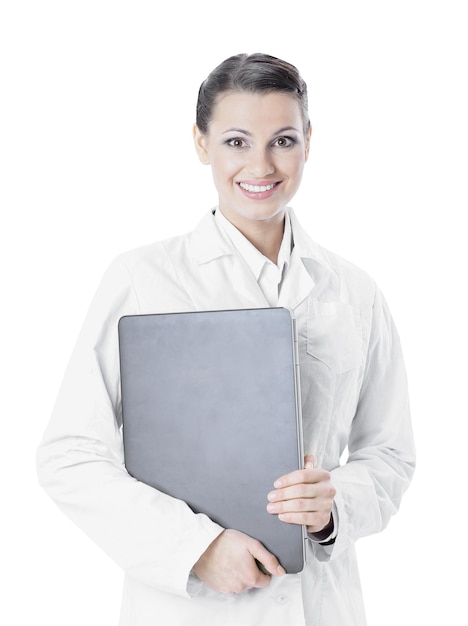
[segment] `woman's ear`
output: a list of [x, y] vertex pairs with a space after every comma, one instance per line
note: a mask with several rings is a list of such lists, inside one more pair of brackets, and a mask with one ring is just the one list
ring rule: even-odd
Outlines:
[[312, 134], [312, 126], [310, 126], [308, 131], [305, 136], [305, 158], [306, 162], [309, 156], [310, 146], [310, 142]]
[[207, 145], [207, 139], [206, 135], [202, 133], [196, 124], [195, 124], [193, 128], [193, 135], [195, 147], [197, 153], [199, 158], [202, 163], [208, 165], [210, 162], [208, 154]]

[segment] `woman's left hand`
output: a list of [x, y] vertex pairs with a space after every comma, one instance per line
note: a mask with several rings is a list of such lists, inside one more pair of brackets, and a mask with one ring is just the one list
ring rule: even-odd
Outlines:
[[305, 468], [292, 472], [277, 479], [274, 484], [275, 489], [267, 495], [269, 502], [267, 509], [269, 513], [278, 515], [279, 519], [287, 523], [306, 525], [308, 533], [317, 533], [330, 524], [333, 502], [336, 491], [330, 480], [330, 472], [316, 467], [316, 460], [314, 455], [305, 455]]

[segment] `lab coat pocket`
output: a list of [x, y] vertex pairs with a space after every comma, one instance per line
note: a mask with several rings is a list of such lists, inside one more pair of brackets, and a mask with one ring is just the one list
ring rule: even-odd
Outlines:
[[344, 302], [323, 302], [310, 298], [308, 304], [307, 329], [307, 353], [322, 362], [333, 371], [340, 374], [359, 367], [363, 357], [362, 340], [362, 332], [359, 311], [349, 304]]

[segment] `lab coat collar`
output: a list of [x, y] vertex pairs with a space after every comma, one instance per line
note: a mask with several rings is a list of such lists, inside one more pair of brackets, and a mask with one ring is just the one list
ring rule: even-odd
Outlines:
[[294, 241], [294, 247], [291, 259], [291, 266], [286, 276], [279, 296], [279, 305], [295, 309], [312, 292], [315, 297], [320, 299], [326, 291], [327, 298], [339, 299], [340, 280], [330, 262], [326, 251], [312, 240], [300, 224], [293, 210], [288, 208]]
[[[291, 265], [288, 269], [281, 291], [278, 305], [294, 309], [314, 290], [319, 295], [325, 287], [331, 289], [337, 288], [339, 284], [338, 277], [330, 264], [326, 252], [309, 237], [300, 224], [293, 210], [288, 207], [294, 242], [294, 247], [291, 257]], [[251, 272], [246, 272], [246, 264], [236, 252], [228, 238], [218, 227], [212, 210], [201, 221], [192, 234], [192, 254], [194, 260], [200, 267], [227, 256], [239, 257], [233, 259], [231, 279], [233, 287], [256, 306], [268, 306], [266, 299]]]
[[333, 271], [327, 256], [325, 250], [322, 248], [312, 240], [303, 228], [297, 218], [293, 209], [288, 208], [294, 240], [294, 248], [301, 259], [309, 259], [319, 264], [327, 271]]
[[[192, 247], [194, 258], [197, 263], [202, 264], [216, 259], [222, 256], [233, 254], [232, 244], [218, 227], [214, 217], [215, 209], [212, 209], [202, 220], [193, 232], [192, 237]], [[324, 250], [319, 246], [309, 237], [300, 224], [293, 210], [288, 207], [288, 211], [290, 218], [294, 241], [294, 247], [301, 258], [308, 258], [320, 264], [326, 269], [332, 271]]]
[[212, 209], [202, 220], [195, 229], [192, 234], [192, 251], [195, 262], [201, 265], [227, 255], [233, 255], [234, 251], [229, 240], [219, 228], [214, 217], [215, 209]]
[[195, 264], [196, 270], [193, 276], [193, 284], [188, 288], [193, 301], [200, 310], [208, 308], [225, 308], [268, 307], [269, 305], [262, 291], [245, 261], [233, 245], [228, 236], [219, 227], [215, 219], [213, 208], [202, 220], [191, 234], [190, 246], [192, 258]]

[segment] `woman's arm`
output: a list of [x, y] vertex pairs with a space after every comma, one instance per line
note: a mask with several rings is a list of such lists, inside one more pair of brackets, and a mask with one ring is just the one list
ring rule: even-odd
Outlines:
[[356, 412], [353, 420], [348, 444], [349, 456], [346, 464], [331, 470], [331, 480], [336, 489], [335, 504], [338, 531], [334, 545], [324, 546], [314, 544], [315, 555], [322, 561], [338, 556], [359, 538], [381, 531], [386, 527], [392, 515], [397, 512], [403, 495], [408, 487], [415, 468], [415, 449], [410, 417], [407, 378], [399, 338], [387, 305], [379, 290], [376, 289], [372, 313], [372, 321], [364, 376]]
[[147, 584], [172, 593], [185, 595], [189, 574], [193, 565], [223, 529], [203, 515], [195, 515], [186, 504], [133, 479], [127, 472], [124, 465], [121, 423], [120, 388], [117, 324], [122, 315], [139, 313], [137, 297], [125, 265], [118, 259], [110, 267], [103, 279], [91, 306], [66, 372], [52, 416], [37, 453], [38, 471], [40, 483], [60, 508], [131, 576]]
[[[284, 522], [307, 525], [309, 533], [318, 533], [331, 522], [328, 535], [333, 534], [334, 540], [321, 545], [319, 540], [313, 542], [314, 553], [321, 560], [328, 560], [340, 554], [359, 538], [382, 530], [397, 510], [402, 496], [408, 486], [415, 468], [415, 454], [410, 419], [406, 374], [399, 339], [385, 301], [377, 290], [372, 315], [372, 325], [364, 377], [359, 400], [348, 443], [349, 457], [346, 464], [329, 472], [322, 469], [307, 466], [307, 456], [305, 469], [293, 472], [279, 479], [281, 483], [269, 495], [268, 512], [278, 515]], [[314, 467], [315, 458], [309, 460]]]

